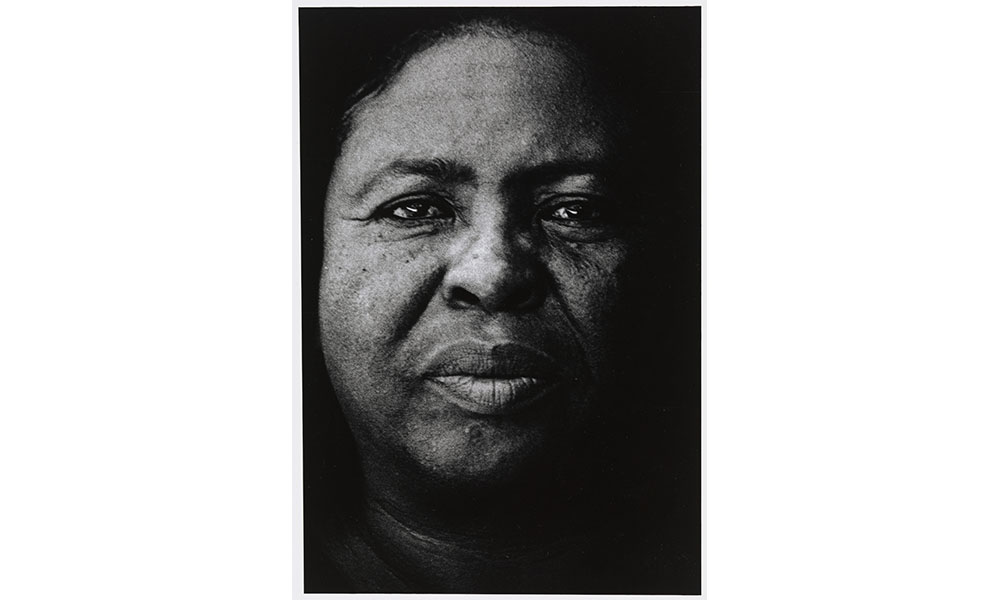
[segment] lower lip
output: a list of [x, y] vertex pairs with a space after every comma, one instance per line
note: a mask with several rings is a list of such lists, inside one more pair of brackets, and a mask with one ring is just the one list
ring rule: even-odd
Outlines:
[[450, 402], [470, 412], [482, 415], [503, 415], [523, 410], [540, 398], [545, 391], [551, 387], [549, 382], [538, 378], [528, 377], [487, 377], [468, 375], [431, 376], [428, 380], [444, 393]]

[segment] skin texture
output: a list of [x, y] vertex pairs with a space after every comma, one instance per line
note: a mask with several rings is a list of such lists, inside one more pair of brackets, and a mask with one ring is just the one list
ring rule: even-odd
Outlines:
[[[441, 490], [489, 490], [518, 484], [530, 473], [549, 472], [572, 459], [601, 402], [600, 390], [611, 382], [608, 352], [623, 272], [631, 251], [628, 236], [618, 217], [624, 204], [609, 176], [614, 151], [611, 121], [586, 84], [577, 60], [544, 39], [477, 34], [445, 41], [415, 56], [381, 94], [364, 101], [330, 179], [325, 220], [325, 251], [320, 293], [321, 338], [330, 378], [356, 441], [369, 494], [415, 517], [406, 507], [412, 497]], [[457, 343], [486, 349], [484, 361], [490, 363], [490, 349], [503, 343], [538, 354], [555, 367], [545, 393], [522, 406], [488, 415], [457, 401], [427, 376], [437, 356]], [[515, 383], [479, 381], [478, 386], [498, 385], [500, 397]]]

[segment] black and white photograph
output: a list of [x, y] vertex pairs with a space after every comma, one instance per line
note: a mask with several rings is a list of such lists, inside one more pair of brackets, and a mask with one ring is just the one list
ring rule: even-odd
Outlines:
[[299, 9], [303, 286], [304, 592], [455, 593], [698, 594], [700, 589], [700, 7], [607, 8], [303, 8]]
[[332, 0], [0, 1], [0, 600], [309, 600], [327, 598], [515, 599], [918, 600], [1000, 598], [1000, 376], [1000, 34], [1000, 4], [988, 2], [741, 0], [523, 1]]

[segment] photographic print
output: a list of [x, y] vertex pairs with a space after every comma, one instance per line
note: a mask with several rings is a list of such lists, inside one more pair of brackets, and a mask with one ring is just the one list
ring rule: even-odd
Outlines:
[[699, 7], [597, 7], [589, 8], [299, 8], [303, 351], [302, 466], [304, 593], [700, 594], [701, 582], [700, 411], [701, 15]]

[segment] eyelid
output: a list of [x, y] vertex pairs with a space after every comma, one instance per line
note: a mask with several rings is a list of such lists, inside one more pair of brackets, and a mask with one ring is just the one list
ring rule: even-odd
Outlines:
[[555, 207], [559, 205], [575, 202], [586, 202], [604, 206], [606, 203], [605, 195], [594, 192], [586, 192], [574, 191], [572, 192], [556, 192], [544, 194], [539, 197], [536, 204], [539, 208], [550, 207]]
[[[377, 206], [370, 216], [371, 220], [382, 220], [386, 219], [398, 222], [422, 222], [455, 218], [457, 213], [456, 208], [448, 198], [438, 193], [422, 191], [397, 196]], [[419, 217], [409, 218], [399, 217], [393, 214], [395, 210], [408, 204], [418, 202], [432, 206], [442, 211], [444, 215], [436, 217]]]
[[[608, 231], [615, 221], [614, 210], [605, 197], [599, 194], [583, 193], [550, 194], [538, 209], [537, 218], [547, 226], [559, 232], [561, 236], [579, 237], [581, 240], [593, 237], [598, 232]], [[572, 217], [557, 217], [556, 213], [560, 210], [574, 205], [579, 206], [583, 211], [593, 213], [583, 215], [578, 218]]]
[[533, 188], [546, 197], [562, 195], [582, 195], [587, 196], [604, 194], [608, 192], [608, 186], [605, 178], [595, 174], [578, 174], [574, 175], [564, 175], [558, 178], [539, 184]]

